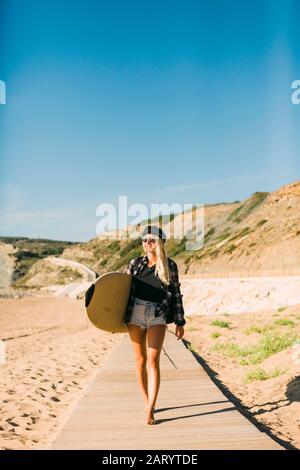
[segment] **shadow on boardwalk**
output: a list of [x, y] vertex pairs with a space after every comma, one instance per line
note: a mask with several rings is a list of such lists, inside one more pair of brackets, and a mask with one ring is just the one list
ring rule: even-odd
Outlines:
[[160, 361], [161, 369], [161, 380], [155, 415], [158, 424], [150, 426], [145, 424], [144, 405], [137, 381], [133, 348], [128, 334], [124, 334], [118, 346], [106, 360], [94, 379], [89, 385], [67, 420], [62, 427], [50, 449], [143, 449], [150, 450], [195, 449], [284, 449], [254, 422], [249, 421], [234, 397], [228, 395], [228, 390], [221, 391], [214, 375], [203, 361], [188, 350], [186, 342], [177, 340], [174, 334], [168, 330], [165, 339]]

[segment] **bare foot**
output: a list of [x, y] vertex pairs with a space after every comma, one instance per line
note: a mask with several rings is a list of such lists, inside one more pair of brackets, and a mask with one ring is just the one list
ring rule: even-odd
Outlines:
[[147, 405], [145, 408], [146, 414], [146, 423], [151, 425], [156, 423], [154, 416], [154, 406]]

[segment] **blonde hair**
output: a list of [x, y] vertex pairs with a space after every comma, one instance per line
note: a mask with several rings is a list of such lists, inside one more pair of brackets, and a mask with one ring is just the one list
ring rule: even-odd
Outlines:
[[154, 235], [154, 237], [156, 240], [156, 261], [155, 274], [158, 275], [159, 279], [161, 280], [163, 284], [168, 285], [170, 284], [170, 273], [167, 254], [166, 250], [165, 245], [162, 239]]

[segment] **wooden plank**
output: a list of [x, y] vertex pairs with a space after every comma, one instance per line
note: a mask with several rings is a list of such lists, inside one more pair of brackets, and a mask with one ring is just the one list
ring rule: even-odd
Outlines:
[[266, 434], [260, 431], [236, 409], [233, 403], [222, 394], [190, 352], [185, 347], [182, 341], [178, 341], [172, 332], [167, 331], [161, 355], [161, 380], [155, 415], [158, 425], [146, 425], [144, 421], [144, 404], [137, 382], [133, 348], [128, 334], [124, 334], [121, 342], [105, 362], [63, 426], [50, 449], [158, 449], [162, 450], [176, 449], [282, 449], [282, 447]]

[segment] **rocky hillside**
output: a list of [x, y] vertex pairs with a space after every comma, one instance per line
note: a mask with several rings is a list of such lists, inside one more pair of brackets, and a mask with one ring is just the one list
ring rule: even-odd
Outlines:
[[0, 241], [0, 289], [6, 289], [10, 285], [14, 268], [15, 262], [14, 254], [16, 250], [12, 245], [4, 243]]
[[52, 262], [50, 257], [43, 259], [39, 260], [29, 269], [28, 273], [17, 281], [14, 286], [17, 287], [25, 286], [30, 287], [42, 287], [54, 285], [64, 285], [68, 284], [72, 282], [79, 282], [84, 280], [82, 273], [77, 269], [67, 266], [62, 266], [56, 265]]
[[[300, 271], [300, 181], [286, 185], [273, 193], [263, 192], [256, 192], [243, 201], [227, 204], [205, 205], [205, 233], [204, 244], [201, 249], [193, 251], [185, 251], [185, 239], [179, 240], [168, 240], [166, 244], [168, 255], [176, 260], [182, 274], [201, 276], [214, 276], [225, 275], [229, 273], [278, 274], [292, 274]], [[62, 257], [78, 261], [88, 266], [99, 273], [123, 269], [130, 259], [143, 253], [140, 239], [115, 239], [111, 240], [96, 238], [86, 243], [80, 243], [63, 251]], [[181, 219], [181, 214], [174, 216], [170, 222], [175, 226]], [[161, 224], [165, 230], [167, 225]]]
[[291, 274], [300, 270], [300, 181], [285, 186], [274, 192], [270, 193], [257, 192], [242, 202], [224, 218], [217, 223], [212, 223], [208, 215], [206, 219], [206, 241], [204, 247], [199, 251], [184, 259], [185, 271], [193, 274], [202, 273], [212, 274], [225, 272], [269, 272]]
[[49, 278], [57, 276], [61, 280], [65, 279], [67, 283], [70, 276], [76, 278], [78, 273], [69, 272], [71, 270], [57, 269], [47, 261], [49, 256], [58, 256], [63, 252], [66, 247], [75, 246], [77, 242], [62, 241], [46, 239], [22, 237], [0, 237], [0, 288], [7, 288], [10, 284], [14, 287], [33, 285], [31, 281], [33, 277], [38, 281], [42, 281], [42, 285], [46, 285], [44, 281], [43, 273], [49, 273]]
[[[178, 240], [169, 239], [166, 244], [167, 254], [178, 263], [181, 275], [200, 277], [217, 277], [253, 275], [281, 275], [300, 274], [300, 181], [282, 187], [273, 193], [256, 192], [246, 199], [240, 202], [206, 205], [204, 209], [204, 246], [194, 251], [185, 250], [186, 237]], [[100, 274], [110, 271], [122, 271], [131, 259], [144, 253], [140, 238], [124, 237], [124, 230], [117, 234], [110, 233], [111, 239], [97, 237], [85, 243], [62, 242], [47, 240], [21, 239], [15, 240], [2, 237], [2, 242], [13, 244], [16, 265], [13, 274], [13, 284], [17, 286], [39, 286], [55, 284], [65, 284], [70, 282], [84, 280], [83, 273], [74, 266], [54, 266], [50, 259], [51, 255], [64, 259], [78, 262]], [[172, 229], [182, 223], [182, 214], [173, 214], [168, 225], [165, 217], [151, 222], [161, 226], [168, 233], [172, 233]], [[141, 229], [151, 221], [146, 220], [138, 225], [126, 227], [129, 231]], [[183, 214], [185, 222], [189, 221], [190, 211]], [[187, 222], [186, 226], [192, 230]]]

